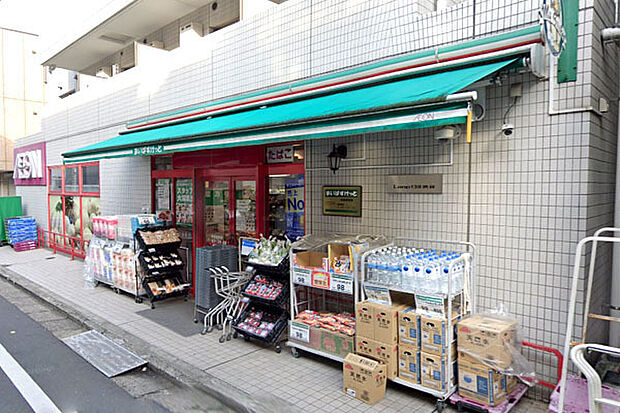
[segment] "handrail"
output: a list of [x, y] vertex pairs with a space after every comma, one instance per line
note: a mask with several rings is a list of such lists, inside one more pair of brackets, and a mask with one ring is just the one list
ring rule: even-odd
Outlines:
[[592, 246], [586, 291], [586, 297], [585, 302], [587, 306], [584, 310], [584, 314], [582, 328], [582, 342], [586, 342], [586, 337], [588, 325], [588, 314], [590, 309], [589, 306], [591, 298], [591, 293], [593, 281], [594, 270], [597, 250], [597, 246], [598, 242], [596, 237], [600, 237], [602, 233], [609, 232], [615, 233], [620, 232], [620, 228], [610, 227], [605, 227], [597, 230], [593, 235], [595, 238], [592, 244]]
[[597, 344], [579, 344], [571, 350], [570, 357], [586, 378], [588, 388], [589, 404], [589, 413], [602, 413], [601, 404], [605, 404], [617, 407], [620, 407], [620, 401], [602, 398], [602, 384], [601, 379], [595, 369], [589, 364], [585, 358], [585, 354], [589, 350], [595, 351], [612, 355], [616, 357], [620, 356], [620, 349], [613, 347]]
[[[564, 354], [569, 354], [570, 352], [573, 333], [573, 326], [575, 318], [575, 311], [577, 296], [579, 277], [579, 272], [581, 264], [581, 259], [583, 247], [589, 242], [598, 241], [616, 243], [620, 243], [620, 237], [612, 237], [590, 236], [579, 241], [576, 248], [572, 279], [571, 292], [569, 300], [569, 305], [567, 321], [567, 329], [564, 348]], [[568, 357], [565, 357], [563, 361], [561, 382], [560, 386], [559, 413], [563, 413], [564, 409], [564, 404], [567, 372], [568, 366]], [[588, 309], [584, 310], [587, 314]]]
[[[562, 354], [559, 350], [549, 347], [525, 341], [521, 341], [523, 346], [546, 352], [555, 355], [558, 361], [557, 369], [558, 383], [561, 379], [562, 375], [562, 367], [564, 358]], [[553, 389], [558, 385], [542, 380], [537, 380], [538, 384], [542, 385], [551, 389]]]
[[[54, 254], [58, 251], [66, 253], [71, 255], [71, 261], [76, 257], [84, 259], [86, 255], [87, 248], [90, 241], [79, 238], [57, 233], [39, 228], [38, 231], [38, 236], [39, 246], [42, 248], [47, 248], [52, 249]], [[62, 242], [55, 242], [58, 237], [62, 238]]]

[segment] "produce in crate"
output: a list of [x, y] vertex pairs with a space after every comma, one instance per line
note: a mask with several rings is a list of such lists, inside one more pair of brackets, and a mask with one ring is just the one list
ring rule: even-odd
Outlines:
[[255, 263], [277, 266], [288, 254], [291, 246], [290, 240], [286, 239], [282, 240], [271, 237], [268, 240], [261, 235], [261, 237], [255, 248], [250, 252], [248, 260]]

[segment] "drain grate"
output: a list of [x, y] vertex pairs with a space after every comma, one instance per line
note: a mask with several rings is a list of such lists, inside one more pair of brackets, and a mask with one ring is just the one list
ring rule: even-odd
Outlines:
[[92, 330], [73, 336], [67, 338], [63, 340], [69, 347], [109, 378], [116, 376], [141, 366], [147, 364], [145, 360], [131, 352], [94, 330]]

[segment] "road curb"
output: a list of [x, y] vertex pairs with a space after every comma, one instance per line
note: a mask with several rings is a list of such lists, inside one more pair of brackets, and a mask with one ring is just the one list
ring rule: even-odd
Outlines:
[[212, 396], [227, 406], [239, 412], [248, 413], [262, 413], [291, 412], [299, 410], [293, 405], [274, 395], [262, 400], [208, 373], [196, 368], [163, 350], [152, 351], [152, 345], [138, 337], [100, 317], [85, 310], [78, 310], [59, 296], [35, 283], [4, 265], [0, 265], [0, 275], [13, 284], [65, 314], [70, 319], [86, 328], [98, 331], [147, 360], [153, 370], [185, 385], [196, 388]]

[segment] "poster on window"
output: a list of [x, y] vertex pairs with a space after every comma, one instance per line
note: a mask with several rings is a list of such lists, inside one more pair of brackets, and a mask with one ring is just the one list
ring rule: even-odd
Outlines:
[[176, 219], [177, 225], [186, 226], [191, 226], [193, 222], [193, 183], [192, 179], [178, 179], [176, 182]]
[[294, 240], [300, 237], [304, 236], [305, 226], [305, 200], [304, 179], [304, 175], [299, 175], [291, 178], [287, 178], [285, 182], [286, 200], [285, 208], [286, 220], [286, 233], [290, 240]]
[[171, 196], [170, 192], [171, 180], [166, 178], [167, 179], [157, 179], [156, 183], [155, 204], [157, 219], [162, 222], [168, 222], [172, 220], [171, 215]]

